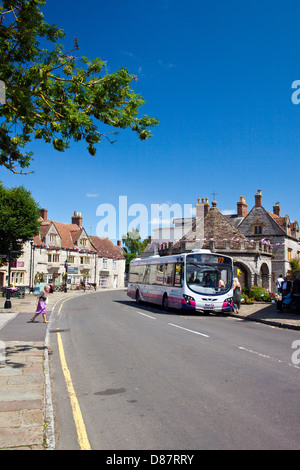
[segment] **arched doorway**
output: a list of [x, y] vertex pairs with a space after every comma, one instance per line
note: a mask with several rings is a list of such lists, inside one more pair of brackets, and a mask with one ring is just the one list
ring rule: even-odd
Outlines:
[[234, 277], [237, 277], [239, 280], [242, 289], [245, 287], [249, 288], [250, 287], [249, 283], [250, 283], [249, 271], [247, 267], [243, 264], [235, 261], [234, 264]]
[[269, 290], [269, 269], [267, 264], [265, 263], [264, 262], [261, 266], [260, 270], [261, 284], [264, 289]]

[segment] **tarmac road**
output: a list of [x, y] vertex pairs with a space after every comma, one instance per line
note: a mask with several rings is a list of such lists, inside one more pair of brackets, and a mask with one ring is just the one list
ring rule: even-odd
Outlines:
[[52, 318], [50, 334], [53, 398], [56, 423], [56, 449], [79, 449], [81, 445], [75, 425], [58, 346], [60, 340], [73, 389], [72, 396], [76, 397], [88, 443], [92, 449], [175, 449], [300, 449], [299, 390], [299, 367], [291, 361], [293, 342], [299, 340], [299, 331], [274, 328], [252, 322], [245, 322], [238, 318], [211, 316], [190, 316], [164, 312], [151, 306], [138, 306], [129, 300], [123, 290], [94, 294], [65, 302]]

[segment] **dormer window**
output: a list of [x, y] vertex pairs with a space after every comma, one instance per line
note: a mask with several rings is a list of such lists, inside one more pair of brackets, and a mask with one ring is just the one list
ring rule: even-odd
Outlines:
[[49, 237], [50, 244], [52, 244], [56, 245], [58, 242], [58, 238], [57, 234], [50, 234]]
[[259, 233], [259, 235], [263, 233], [263, 226], [261, 225], [254, 225], [253, 228], [253, 234], [258, 235]]
[[263, 225], [264, 225], [261, 221], [257, 219], [252, 225], [252, 234], [255, 235], [262, 235], [263, 233]]

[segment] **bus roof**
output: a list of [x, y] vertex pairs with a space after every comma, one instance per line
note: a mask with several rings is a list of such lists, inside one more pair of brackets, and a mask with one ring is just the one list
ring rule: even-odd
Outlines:
[[228, 258], [230, 258], [230, 256], [224, 255], [225, 254], [220, 255], [217, 253], [213, 253], [209, 250], [205, 249], [197, 249], [187, 253], [182, 253], [166, 256], [162, 256], [156, 255], [145, 258], [136, 258], [131, 261], [130, 264], [138, 264], [142, 265], [159, 264], [174, 262], [174, 263], [179, 262], [186, 258], [187, 255], [200, 254], [211, 254], [216, 256], [220, 256]]

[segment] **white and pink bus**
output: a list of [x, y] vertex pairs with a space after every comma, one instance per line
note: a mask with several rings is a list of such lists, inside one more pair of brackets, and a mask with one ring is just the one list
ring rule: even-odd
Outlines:
[[127, 294], [138, 302], [142, 301], [160, 305], [166, 310], [170, 308], [181, 309], [188, 309], [194, 311], [204, 311], [227, 312], [232, 311], [233, 305], [233, 259], [222, 254], [212, 253], [208, 250], [193, 250], [192, 252], [169, 256], [155, 256], [143, 259], [135, 259], [130, 262], [129, 278]]

